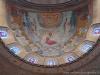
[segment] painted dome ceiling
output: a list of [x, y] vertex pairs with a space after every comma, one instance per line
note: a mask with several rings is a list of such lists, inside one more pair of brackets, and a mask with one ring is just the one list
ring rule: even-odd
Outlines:
[[[12, 2], [20, 2], [19, 4], [11, 3], [7, 3], [6, 6], [4, 5], [2, 0], [1, 2], [2, 6], [4, 6], [6, 7], [1, 8], [2, 12], [0, 12], [0, 14], [2, 14], [5, 16], [1, 16], [0, 27], [0, 37], [2, 41], [7, 48], [10, 53], [19, 58], [26, 63], [28, 63], [32, 65], [44, 66], [48, 67], [52, 67], [64, 65], [69, 65], [74, 63], [81, 59], [83, 56], [87, 55], [92, 51], [98, 40], [100, 35], [100, 24], [98, 23], [95, 24], [94, 21], [95, 22], [93, 18], [92, 4], [87, 5], [88, 1], [86, 0], [49, 0], [51, 1], [45, 0], [17, 0]], [[40, 8], [36, 5], [36, 9], [40, 11], [36, 11], [32, 8], [34, 8], [34, 4], [32, 4], [33, 7], [29, 9], [30, 8], [27, 8], [23, 7], [29, 5], [27, 6], [31, 7], [30, 2], [32, 3], [41, 4], [57, 4], [68, 2], [72, 2], [71, 4], [77, 3], [77, 1], [81, 1], [83, 2], [79, 3], [81, 5], [72, 5], [70, 6], [70, 10], [64, 10], [68, 8], [66, 8], [62, 11], [53, 11], [55, 7], [43, 7], [44, 10], [45, 8], [45, 12]], [[46, 10], [49, 8], [51, 11]], [[66, 7], [64, 3], [63, 7], [65, 7]], [[74, 6], [78, 6], [76, 7], [74, 9]], [[56, 7], [59, 9], [60, 5], [59, 7]]]

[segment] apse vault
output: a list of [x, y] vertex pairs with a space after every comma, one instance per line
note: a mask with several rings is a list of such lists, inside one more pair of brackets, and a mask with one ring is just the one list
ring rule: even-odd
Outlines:
[[[91, 0], [42, 0], [0, 0], [0, 16], [1, 14], [0, 18], [0, 37], [3, 44], [6, 48], [7, 53], [8, 51], [8, 56], [12, 55], [13, 59], [15, 60], [21, 61], [24, 65], [20, 66], [26, 69], [31, 70], [31, 71], [36, 68], [36, 71], [40, 71], [41, 72], [46, 70], [48, 73], [51, 69], [52, 67], [52, 72], [58, 70], [60, 71], [58, 72], [62, 72], [61, 67], [66, 71], [67, 71], [78, 68], [79, 67], [83, 65], [81, 65], [75, 66], [75, 64], [87, 63], [86, 58], [92, 57], [91, 56], [94, 52], [94, 48], [96, 47], [98, 40], [99, 42], [100, 30], [100, 23], [98, 15], [100, 11], [98, 10], [94, 10], [100, 6], [97, 2], [100, 2], [99, 0], [95, 0], [94, 2]], [[12, 59], [7, 58], [10, 60], [14, 63]], [[28, 68], [27, 68], [23, 66], [28, 66]]]

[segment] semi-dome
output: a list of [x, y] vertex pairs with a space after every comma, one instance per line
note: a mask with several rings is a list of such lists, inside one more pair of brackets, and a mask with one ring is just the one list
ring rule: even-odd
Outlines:
[[[83, 0], [8, 0], [0, 0], [0, 11], [1, 9], [0, 16], [1, 14], [0, 18], [0, 36], [2, 43], [5, 47], [5, 51], [0, 53], [5, 56], [11, 61], [11, 62], [18, 65], [18, 63], [14, 63], [14, 60], [18, 60], [20, 64], [20, 62], [25, 65], [20, 65], [20, 67], [21, 67], [28, 70], [33, 71], [33, 69], [37, 69], [35, 70], [40, 72], [44, 71], [49, 72], [50, 69], [53, 72], [57, 71], [62, 72], [67, 71], [78, 68], [83, 65], [81, 63], [85, 64], [92, 60], [96, 50], [94, 50], [98, 42], [100, 35], [100, 17], [99, 15], [100, 11], [95, 8], [99, 8], [100, 5], [98, 4], [99, 0], [95, 0], [94, 4], [93, 5], [93, 1]], [[60, 69], [64, 67], [64, 71]], [[100, 53], [98, 50], [97, 49], [97, 53]], [[10, 58], [9, 59], [7, 56], [12, 57]], [[87, 61], [88, 58], [92, 58], [88, 60]], [[9, 56], [12, 55], [14, 56]]]

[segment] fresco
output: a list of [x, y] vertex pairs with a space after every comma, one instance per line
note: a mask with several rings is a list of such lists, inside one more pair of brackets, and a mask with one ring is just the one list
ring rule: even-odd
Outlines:
[[[55, 13], [38, 13], [23, 11], [25, 12], [21, 11], [18, 11], [18, 9], [16, 9], [16, 12], [11, 9], [10, 11], [10, 15], [12, 23], [11, 25], [12, 29], [14, 29], [16, 36], [17, 38], [18, 36], [18, 40], [22, 38], [23, 40], [23, 42], [28, 41], [29, 41], [37, 47], [37, 51], [42, 51], [38, 53], [44, 56], [54, 56], [64, 54], [64, 49], [62, 48], [65, 48], [65, 45], [72, 36], [73, 38], [73, 36], [77, 29], [75, 28], [77, 27], [76, 22], [76, 16], [75, 12], [71, 11], [58, 13], [59, 12]], [[23, 34], [25, 34], [23, 35], [27, 37], [23, 37], [22, 33]], [[27, 44], [24, 46], [27, 46], [28, 42]], [[23, 31], [20, 30], [23, 29]], [[21, 22], [22, 20], [22, 24]]]
[[[38, 12], [30, 11], [26, 9], [22, 9], [18, 7], [15, 5], [9, 5], [9, 4], [7, 5], [8, 15], [7, 13], [8, 18], [9, 28], [6, 30], [7, 29], [3, 29], [3, 31], [1, 26], [0, 32], [0, 36], [7, 45], [7, 46], [10, 50], [12, 52], [16, 55], [33, 64], [46, 65], [52, 66], [53, 65], [59, 65], [67, 63], [70, 63], [74, 61], [78, 58], [82, 56], [90, 50], [93, 46], [97, 40], [100, 34], [100, 26], [98, 25], [92, 26], [91, 28], [92, 18], [92, 13], [90, 13], [91, 9], [87, 6], [81, 9], [67, 11], [59, 12]], [[6, 31], [12, 31], [12, 33], [10, 33], [11, 36], [9, 37], [10, 39], [9, 41], [5, 41], [5, 39], [1, 37], [7, 36], [7, 33]], [[14, 39], [13, 42], [10, 37], [15, 38]], [[92, 31], [94, 32], [91, 32]], [[93, 35], [94, 34], [96, 35]], [[93, 38], [90, 38], [91, 37]], [[8, 34], [9, 35], [9, 33]]]
[[[52, 13], [48, 12], [42, 13], [37, 13], [25, 11], [22, 11], [18, 9], [15, 10], [15, 8], [13, 13], [13, 9], [10, 10], [11, 20], [15, 23], [13, 24], [12, 22], [11, 26], [15, 28], [11, 28], [15, 30], [13, 31], [16, 31], [16, 36], [21, 36], [20, 38], [24, 37], [20, 35], [25, 34], [23, 35], [27, 36], [25, 37], [27, 41], [29, 41], [33, 44], [34, 44], [38, 47], [37, 49], [43, 53], [42, 55], [50, 56], [55, 55], [60, 55], [66, 51], [66, 52], [69, 51], [73, 50], [85, 37], [84, 33], [85, 34], [86, 33], [89, 26], [88, 21], [88, 13], [87, 15], [88, 11], [86, 10], [84, 10], [85, 11], [84, 13], [80, 13], [78, 12], [79, 10], [75, 11], [58, 12]], [[81, 10], [79, 11], [83, 11], [83, 10]], [[23, 31], [20, 30], [23, 29]], [[27, 47], [27, 44], [26, 45]]]

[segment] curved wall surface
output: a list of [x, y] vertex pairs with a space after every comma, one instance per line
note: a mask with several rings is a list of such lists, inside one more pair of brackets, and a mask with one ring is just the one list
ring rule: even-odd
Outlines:
[[[64, 73], [77, 70], [93, 61], [93, 60], [99, 56], [100, 50], [99, 42], [100, 32], [100, 25], [99, 6], [100, 1], [98, 0], [93, 1], [87, 0], [89, 1], [83, 0], [79, 0], [79, 2], [73, 0], [68, 3], [57, 3], [59, 4], [53, 3], [49, 4], [46, 8], [47, 3], [42, 4], [33, 2], [34, 3], [28, 2], [25, 0], [22, 1], [18, 0], [15, 1], [11, 0], [9, 2], [5, 0], [6, 1], [2, 0], [0, 2], [0, 30], [1, 45], [0, 46], [0, 56], [4, 58], [4, 61], [8, 61], [9, 63], [14, 65], [19, 68], [27, 71], [28, 74], [28, 72], [39, 73]], [[56, 6], [60, 5], [59, 6], [59, 7]]]

